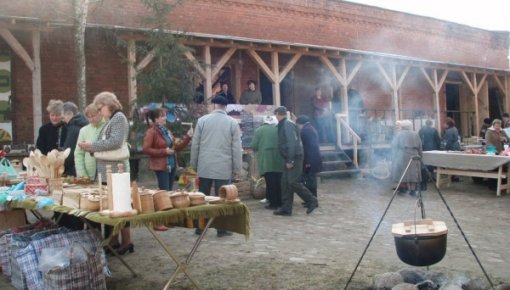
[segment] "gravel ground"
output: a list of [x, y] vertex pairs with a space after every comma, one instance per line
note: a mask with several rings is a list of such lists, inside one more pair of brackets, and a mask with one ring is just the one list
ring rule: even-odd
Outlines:
[[[251, 237], [248, 241], [241, 235], [218, 238], [214, 230], [209, 231], [190, 264], [188, 272], [203, 289], [343, 289], [352, 273], [392, 196], [391, 182], [367, 178], [324, 179], [319, 185], [320, 208], [307, 216], [299, 198], [295, 198], [293, 215], [289, 217], [275, 216], [258, 201], [253, 199], [243, 201], [251, 210]], [[473, 183], [470, 178], [461, 178], [461, 182], [452, 184], [452, 188], [441, 189], [448, 204], [494, 284], [510, 283], [510, 250], [507, 245], [510, 195], [497, 196], [485, 186]], [[175, 264], [145, 229], [137, 228], [132, 231], [136, 252], [124, 255], [126, 260], [140, 276], [132, 277], [127, 269], [114, 257], [108, 261], [114, 277], [108, 279], [108, 289], [161, 289], [176, 268]], [[390, 225], [421, 215], [415, 197], [398, 195], [392, 203], [348, 288], [353, 289], [370, 289], [374, 275], [411, 267], [400, 261], [396, 253]], [[429, 268], [454, 277], [485, 277], [459, 230], [431, 183], [424, 195], [424, 206], [428, 217], [446, 222], [449, 231], [447, 253], [443, 260]], [[180, 259], [184, 260], [196, 237], [191, 229], [172, 228], [160, 234]], [[190, 289], [194, 286], [180, 273], [176, 282], [172, 285], [172, 289]], [[0, 289], [11, 289], [3, 276], [0, 280]]]

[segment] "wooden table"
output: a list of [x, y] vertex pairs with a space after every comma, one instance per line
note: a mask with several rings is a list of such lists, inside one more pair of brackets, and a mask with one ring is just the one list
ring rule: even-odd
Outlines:
[[[430, 166], [436, 166], [436, 184], [439, 188], [441, 184], [451, 185], [451, 175], [460, 176], [466, 176], [486, 178], [497, 179], [497, 184], [496, 195], [500, 197], [501, 190], [505, 190], [508, 194], [510, 191], [510, 186], [508, 183], [510, 176], [510, 172], [504, 172], [503, 167], [510, 162], [510, 156], [505, 156], [478, 154], [469, 154], [456, 151], [425, 151], [423, 154], [423, 164]], [[507, 179], [507, 184], [502, 184], [503, 179]]]
[[[168, 289], [177, 276], [181, 272], [198, 288], [198, 284], [190, 275], [187, 271], [192, 258], [208, 229], [212, 227], [226, 230], [245, 235], [248, 240], [250, 232], [250, 213], [247, 206], [240, 202], [231, 204], [209, 204], [185, 208], [175, 209], [170, 210], [119, 218], [111, 218], [107, 216], [103, 216], [96, 212], [92, 212], [84, 211], [63, 206], [49, 206], [42, 209], [46, 210], [65, 213], [81, 217], [86, 222], [90, 221], [113, 226], [113, 230], [112, 235], [118, 234], [125, 225], [129, 223], [131, 227], [145, 227], [158, 242], [163, 249], [175, 263], [177, 267], [163, 289]], [[153, 230], [153, 224], [171, 224], [191, 228], [198, 225], [198, 221], [206, 218], [207, 222], [204, 226], [202, 234], [198, 236], [189, 253], [185, 261], [180, 261], [177, 255], [174, 254], [170, 246], [163, 241], [160, 235]], [[37, 212], [36, 204], [34, 200], [26, 200], [9, 202], [9, 206], [13, 208], [24, 208]], [[134, 277], [136, 274], [132, 268], [110, 247], [111, 252], [131, 271]], [[103, 245], [109, 247], [109, 237], [103, 241]]]

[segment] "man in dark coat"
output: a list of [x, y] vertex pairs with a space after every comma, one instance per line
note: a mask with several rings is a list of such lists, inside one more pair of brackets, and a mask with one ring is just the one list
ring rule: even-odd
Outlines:
[[296, 123], [300, 130], [301, 134], [300, 134], [303, 146], [304, 153], [303, 172], [303, 181], [306, 187], [310, 190], [313, 195], [317, 198], [317, 173], [322, 172], [322, 160], [320, 152], [319, 138], [316, 129], [312, 125], [308, 116], [303, 115], [297, 118]]
[[236, 100], [231, 93], [229, 89], [229, 85], [226, 83], [222, 83], [221, 85], [222, 91], [218, 93], [217, 97], [218, 96], [221, 96], [227, 99], [227, 103], [230, 104], [235, 104], [237, 103]]
[[280, 106], [275, 111], [275, 115], [279, 122], [277, 127], [278, 129], [278, 145], [279, 151], [285, 163], [283, 170], [281, 187], [282, 201], [282, 206], [273, 212], [275, 215], [292, 216], [293, 198], [295, 191], [301, 199], [304, 200], [308, 215], [318, 206], [317, 199], [312, 194], [304, 185], [301, 180], [303, 165], [303, 150], [299, 130], [295, 124], [287, 119], [287, 110], [284, 106]]
[[422, 142], [423, 151], [427, 151], [438, 150], [440, 149], [441, 142], [440, 137], [438, 131], [431, 125], [433, 124], [431, 120], [426, 120], [425, 124], [426, 126], [420, 129], [418, 133]]
[[64, 174], [68, 176], [76, 176], [76, 172], [74, 160], [74, 152], [76, 147], [80, 129], [89, 123], [87, 120], [78, 110], [77, 105], [72, 102], [65, 102], [63, 107], [64, 115], [64, 121], [67, 125], [67, 134], [63, 145], [64, 149], [71, 148], [71, 153], [65, 161], [64, 165], [65, 169]]

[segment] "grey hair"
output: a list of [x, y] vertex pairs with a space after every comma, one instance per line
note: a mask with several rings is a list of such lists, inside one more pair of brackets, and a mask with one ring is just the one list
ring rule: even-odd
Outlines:
[[62, 114], [63, 112], [63, 107], [64, 103], [60, 100], [57, 100], [54, 99], [50, 100], [46, 109], [50, 114]]
[[78, 108], [76, 104], [72, 102], [68, 101], [63, 104], [63, 112], [65, 113], [70, 112], [74, 115], [78, 114]]

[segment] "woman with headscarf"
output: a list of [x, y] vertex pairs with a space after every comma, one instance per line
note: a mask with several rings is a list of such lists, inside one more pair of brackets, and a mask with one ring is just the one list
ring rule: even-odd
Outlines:
[[[404, 120], [400, 122], [402, 128], [393, 141], [392, 146], [395, 151], [393, 162], [395, 166], [392, 166], [392, 175], [393, 181], [398, 182], [402, 179], [402, 183], [407, 184], [407, 189], [403, 188], [399, 188], [399, 193], [405, 193], [408, 188], [411, 195], [415, 195], [415, 191], [417, 188], [417, 184], [421, 182], [421, 162], [418, 160], [413, 160], [408, 168], [409, 161], [415, 156], [422, 157], [422, 145], [421, 140], [418, 134], [412, 130], [412, 122], [408, 120]], [[405, 171], [407, 167], [407, 172]]]
[[494, 119], [492, 123], [492, 126], [487, 129], [485, 136], [486, 141], [486, 145], [493, 146], [496, 148], [496, 154], [500, 154], [504, 149], [504, 143], [508, 142], [509, 141], [509, 137], [508, 136], [504, 130], [502, 130], [502, 121], [498, 119]]

